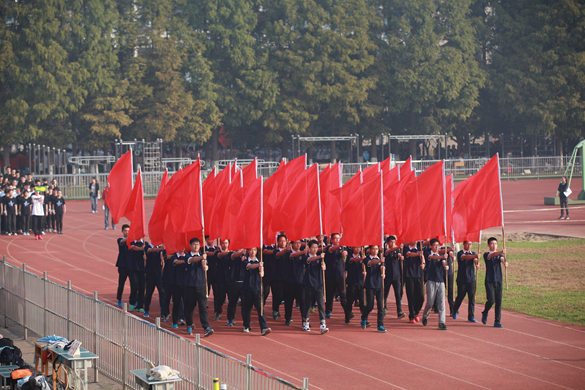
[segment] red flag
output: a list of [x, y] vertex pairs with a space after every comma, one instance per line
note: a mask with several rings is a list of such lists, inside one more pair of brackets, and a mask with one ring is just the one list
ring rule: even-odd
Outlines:
[[159, 246], [163, 241], [167, 216], [166, 207], [167, 195], [166, 188], [168, 181], [168, 170], [166, 170], [162, 177], [160, 187], [155, 200], [155, 203], [152, 214], [149, 221], [148, 228], [148, 233], [153, 246]]
[[401, 242], [408, 242], [435, 237], [446, 234], [445, 195], [444, 161], [441, 161], [434, 164], [423, 172], [413, 181], [406, 185], [403, 191], [402, 196], [403, 211], [402, 220], [403, 231], [401, 233]]
[[363, 180], [363, 174], [361, 170], [360, 170], [349, 180], [339, 189], [331, 191], [333, 196], [337, 198], [339, 203], [342, 208], [349, 198], [357, 189], [362, 184]]
[[210, 226], [210, 220], [213, 208], [214, 199], [217, 193], [216, 181], [217, 175], [217, 169], [215, 166], [204, 181], [202, 186], [203, 206], [204, 225], [208, 230]]
[[[409, 157], [401, 167], [400, 170], [400, 178], [406, 177], [411, 170], [412, 172], [412, 164], [411, 157]], [[416, 177], [416, 172], [415, 175]]]
[[[391, 170], [390, 167], [391, 158], [389, 156], [388, 158], [381, 162], [380, 165], [380, 169], [383, 173], [384, 176]], [[386, 178], [383, 179], [386, 180]]]
[[220, 237], [222, 226], [224, 213], [225, 209], [219, 206], [224, 202], [225, 195], [232, 180], [231, 172], [232, 174], [231, 164], [229, 164], [216, 176], [216, 193], [213, 199], [213, 205], [210, 214], [208, 226], [206, 221], [207, 233], [212, 240]]
[[318, 165], [315, 164], [303, 172], [292, 186], [288, 188], [283, 204], [282, 215], [286, 223], [286, 233], [290, 241], [299, 240], [305, 238], [318, 235], [322, 233], [321, 218], [321, 205], [319, 191], [319, 178]]
[[271, 226], [272, 222], [273, 208], [278, 198], [285, 176], [284, 174], [286, 162], [283, 158], [276, 172], [268, 177], [263, 184], [263, 242], [272, 242], [274, 239], [277, 231], [273, 231]]
[[221, 233], [221, 238], [223, 239], [227, 238], [231, 239], [232, 231], [238, 228], [234, 225], [245, 195], [243, 192], [243, 174], [242, 170], [239, 170], [234, 179], [228, 188], [224, 197], [224, 202], [220, 205], [224, 210]]
[[503, 226], [503, 207], [501, 194], [500, 170], [499, 165], [498, 154], [486, 163], [484, 167], [477, 173], [458, 185], [458, 186], [453, 192], [454, 201], [453, 212], [453, 225], [455, 232], [455, 240], [460, 241], [465, 240], [469, 234], [497, 226]]
[[356, 190], [343, 205], [341, 216], [341, 221], [343, 228], [343, 243], [348, 246], [381, 245], [383, 240], [382, 231], [382, 174], [378, 172], [375, 176], [373, 176], [362, 184]]
[[272, 216], [271, 231], [282, 231], [288, 228], [288, 221], [283, 219], [284, 205], [284, 199], [289, 193], [291, 188], [297, 179], [306, 169], [306, 154], [305, 154], [289, 162], [285, 165], [285, 171], [281, 189], [279, 191], [279, 196], [272, 210]]
[[204, 226], [203, 215], [201, 178], [201, 162], [198, 158], [197, 161], [182, 169], [182, 174], [179, 180], [174, 181], [175, 177], [173, 176], [169, 183], [171, 191], [168, 195], [167, 207], [166, 207], [170, 221], [175, 232], [201, 232]]
[[453, 185], [452, 174], [445, 177], [445, 189], [446, 223], [447, 237], [440, 235], [436, 237], [443, 246], [446, 238], [448, 242], [454, 242], [454, 238], [452, 226], [452, 212], [453, 200], [452, 195]]
[[383, 171], [383, 182], [384, 204], [384, 233], [390, 235], [398, 235], [400, 230], [400, 225], [396, 224], [397, 220], [395, 213], [399, 213], [400, 209], [399, 194], [400, 196], [399, 187], [400, 180], [398, 176], [400, 172], [398, 166], [397, 166], [388, 172]]
[[249, 248], [262, 246], [262, 222], [263, 218], [262, 213], [262, 184], [263, 178], [259, 177], [245, 186], [242, 190], [245, 195], [234, 224], [234, 229], [232, 229], [230, 246], [233, 248]]
[[404, 230], [402, 220], [403, 222], [403, 213], [402, 206], [404, 203], [404, 191], [405, 187], [412, 183], [416, 179], [415, 175], [415, 171], [410, 171], [407, 175], [400, 180], [396, 191], [393, 192], [394, 197], [389, 197], [387, 202], [392, 202], [391, 204], [397, 205], [399, 209], [393, 208], [394, 225], [394, 229], [389, 230], [389, 234], [398, 234], [397, 239], [397, 244], [406, 242], [402, 240], [401, 235]]
[[377, 175], [380, 171], [380, 162], [375, 164], [368, 167], [363, 170], [363, 180], [364, 182], [369, 181], [369, 179]]
[[163, 241], [168, 254], [172, 254], [177, 252], [180, 250], [185, 249], [189, 246], [186, 244], [185, 233], [177, 233], [173, 231], [169, 218], [167, 218], [165, 226], [165, 231]]
[[132, 150], [130, 150], [119, 159], [112, 168], [108, 176], [108, 180], [110, 187], [108, 194], [108, 205], [114, 225], [118, 223], [121, 217], [124, 216], [132, 190], [133, 175], [132, 168]]
[[245, 185], [257, 179], [257, 173], [258, 165], [257, 158], [255, 158], [252, 162], [242, 169], [243, 177], [243, 185]]
[[332, 192], [341, 188], [342, 174], [342, 167], [340, 161], [334, 165], [328, 167], [320, 173], [319, 177], [320, 181], [320, 188], [322, 211], [322, 218], [323, 232], [327, 234], [337, 233], [341, 233], [341, 224], [340, 217], [341, 209], [339, 200]]
[[132, 208], [132, 212], [129, 213], [130, 227], [128, 234], [127, 241], [128, 247], [132, 241], [140, 240], [145, 237], [145, 215], [143, 191], [142, 178], [141, 172], [139, 169], [133, 191], [128, 204], [128, 209]]

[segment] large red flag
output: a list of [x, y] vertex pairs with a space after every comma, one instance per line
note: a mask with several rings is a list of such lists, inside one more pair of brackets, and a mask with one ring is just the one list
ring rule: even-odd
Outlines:
[[375, 177], [381, 170], [381, 166], [379, 162], [375, 164], [368, 167], [363, 170], [363, 180], [364, 182], [369, 181], [370, 178]]
[[404, 229], [402, 221], [403, 221], [403, 212], [402, 208], [404, 196], [404, 188], [416, 179], [415, 173], [416, 172], [412, 170], [407, 173], [405, 177], [401, 177], [398, 185], [397, 190], [392, 193], [393, 197], [388, 197], [388, 202], [389, 202], [396, 207], [392, 207], [392, 212], [394, 220], [394, 229], [389, 230], [388, 234], [397, 234], [397, 244], [404, 243], [401, 237], [401, 235]]
[[243, 177], [243, 185], [245, 185], [257, 179], [257, 176], [258, 162], [256, 157], [252, 162], [242, 169]]
[[167, 198], [166, 186], [169, 180], [168, 177], [168, 170], [166, 170], [162, 177], [160, 187], [155, 200], [155, 203], [152, 214], [149, 221], [148, 228], [148, 232], [152, 245], [156, 246], [160, 245], [163, 241], [167, 216], [166, 207], [165, 209]]
[[245, 186], [242, 191], [245, 195], [234, 224], [234, 228], [231, 234], [231, 247], [240, 249], [245, 248], [262, 247], [262, 222], [263, 218], [262, 213], [262, 184], [263, 178], [259, 177]]
[[452, 214], [453, 200], [452, 195], [453, 185], [452, 174], [445, 177], [445, 189], [446, 223], [447, 237], [440, 235], [436, 237], [443, 246], [445, 243], [445, 239], [447, 239], [447, 242], [454, 242], [454, 238], [452, 224]]
[[402, 219], [403, 230], [401, 233], [401, 242], [408, 242], [421, 240], [446, 234], [445, 195], [444, 161], [441, 161], [434, 164], [419, 175], [416, 179], [405, 186], [402, 195], [403, 212]]
[[133, 191], [128, 204], [128, 209], [132, 208], [132, 212], [127, 214], [130, 221], [130, 228], [128, 234], [127, 241], [128, 247], [132, 241], [140, 240], [145, 237], [145, 216], [144, 201], [142, 179], [141, 171], [139, 169]]
[[331, 191], [333, 196], [337, 198], [339, 203], [342, 209], [344, 204], [363, 182], [363, 173], [360, 169], [355, 175], [344, 184], [341, 188]]
[[341, 188], [342, 174], [342, 167], [340, 161], [334, 165], [328, 167], [319, 175], [320, 181], [320, 189], [322, 209], [322, 218], [323, 232], [327, 234], [340, 233], [341, 231], [341, 223], [340, 219], [341, 207], [338, 199], [332, 192]]
[[388, 172], [383, 171], [384, 214], [384, 233], [390, 235], [398, 235], [401, 226], [396, 224], [397, 220], [395, 214], [401, 209], [401, 205], [399, 201], [399, 181], [399, 167], [397, 166]]
[[[406, 177], [410, 171], [413, 171], [412, 166], [412, 161], [410, 155], [409, 157], [401, 167], [400, 170], [400, 178]], [[415, 175], [416, 177], [416, 172]]]
[[214, 198], [217, 193], [216, 181], [217, 175], [217, 169], [215, 166], [204, 181], [202, 186], [203, 206], [204, 225], [208, 230], [210, 226], [210, 221], [213, 208]]
[[163, 237], [163, 241], [168, 254], [172, 254], [177, 252], [180, 250], [185, 249], [189, 246], [186, 243], [185, 233], [177, 233], [173, 231], [169, 218], [166, 219], [164, 238]]
[[286, 162], [283, 158], [276, 172], [268, 177], [263, 184], [263, 242], [273, 242], [277, 231], [273, 231], [271, 226], [272, 220], [273, 208], [278, 198], [285, 176], [284, 174]]
[[243, 174], [242, 170], [239, 170], [227, 190], [222, 203], [219, 207], [223, 207], [224, 211], [221, 233], [222, 239], [227, 238], [231, 239], [232, 231], [238, 228], [234, 225], [245, 195], [243, 191]]
[[280, 190], [278, 199], [277, 199], [272, 211], [271, 231], [284, 231], [288, 226], [288, 222], [283, 218], [284, 206], [285, 208], [284, 198], [290, 193], [290, 189], [294, 184], [297, 179], [306, 169], [306, 154], [305, 154], [289, 162], [285, 165], [284, 179]]
[[382, 173], [378, 172], [367, 181], [364, 181], [343, 205], [341, 216], [341, 221], [343, 228], [343, 243], [348, 246], [381, 245], [383, 240], [382, 229], [383, 198], [382, 187]]
[[174, 175], [169, 183], [171, 190], [168, 196], [167, 206], [166, 208], [173, 230], [178, 233], [183, 232], [201, 232], [204, 227], [202, 197], [201, 174], [201, 162], [198, 158], [196, 161], [181, 170], [183, 172], [179, 180], [173, 181]]
[[321, 216], [321, 205], [319, 193], [319, 174], [318, 165], [314, 164], [300, 175], [292, 186], [287, 189], [287, 193], [284, 199], [284, 206], [282, 209], [282, 215], [286, 223], [286, 233], [289, 239], [293, 241], [313, 236], [317, 236], [322, 233]]
[[460, 183], [453, 193], [455, 199], [453, 207], [453, 224], [455, 232], [455, 240], [460, 241], [467, 239], [469, 233], [474, 233], [492, 227], [503, 226], [503, 206], [501, 194], [500, 168], [499, 165], [498, 154], [489, 160], [479, 172]]
[[118, 224], [119, 220], [125, 214], [129, 199], [132, 192], [133, 173], [132, 162], [132, 150], [130, 150], [119, 159], [112, 168], [108, 176], [107, 182], [111, 185], [108, 194], [108, 207], [112, 216], [113, 224]]
[[217, 176], [216, 181], [216, 188], [217, 192], [214, 197], [209, 221], [209, 225], [205, 225], [207, 230], [206, 232], [212, 240], [220, 237], [222, 226], [224, 213], [224, 209], [219, 206], [224, 202], [224, 198], [232, 179], [232, 171], [231, 164], [229, 163]]

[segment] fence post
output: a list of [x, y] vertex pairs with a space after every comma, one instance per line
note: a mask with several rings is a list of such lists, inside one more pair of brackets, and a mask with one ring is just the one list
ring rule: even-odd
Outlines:
[[196, 351], [196, 355], [197, 363], [196, 361], [197, 371], [197, 389], [202, 388], [201, 383], [201, 370], [202, 372], [201, 354], [200, 335], [198, 332], [195, 336]]
[[67, 334], [67, 339], [69, 340], [71, 339], [70, 334], [70, 326], [71, 318], [70, 320], [71, 314], [71, 297], [72, 283], [70, 279], [67, 283], [67, 330], [66, 328]]
[[245, 388], [247, 390], [252, 390], [251, 383], [252, 358], [251, 354], [247, 354], [246, 357], [246, 368], [245, 381], [246, 379]]
[[161, 340], [161, 332], [160, 321], [160, 317], [157, 317], [155, 321], [156, 323], [155, 345], [156, 361], [156, 365], [158, 366], [162, 364]]
[[[98, 291], [94, 291], [94, 318], [95, 322], [94, 329], [94, 354], [98, 354], [97, 350], [98, 340], [98, 327], [99, 323], [98, 312]], [[94, 373], [95, 383], [99, 382], [99, 373], [97, 365], [97, 360], [94, 364]]]
[[27, 340], [28, 333], [27, 330], [27, 318], [26, 314], [27, 310], [26, 301], [26, 276], [25, 278], [26, 270], [26, 263], [23, 263], [22, 268], [22, 272], [23, 278], [22, 276], [23, 296], [23, 318], [24, 336], [24, 340]]
[[44, 297], [43, 304], [43, 337], [48, 335], [47, 324], [47, 286], [48, 272], [44, 270], [43, 275], [43, 290], [44, 288], [43, 297]]
[[126, 379], [127, 363], [126, 359], [127, 355], [127, 328], [128, 324], [127, 307], [127, 303], [123, 303], [123, 318], [122, 325], [123, 339], [122, 348], [123, 346], [122, 355], [122, 374], [123, 390], [127, 389], [126, 388]]
[[307, 377], [303, 378], [303, 390], [308, 390], [309, 388], [309, 378], [305, 378]]

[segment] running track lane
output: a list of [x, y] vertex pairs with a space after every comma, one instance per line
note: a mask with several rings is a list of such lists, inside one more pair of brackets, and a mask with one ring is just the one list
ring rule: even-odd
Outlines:
[[[253, 333], [243, 334], [239, 310], [236, 318], [238, 322], [234, 328], [225, 326], [225, 310], [221, 321], [210, 321], [217, 334], [202, 340], [204, 344], [242, 360], [248, 352], [252, 354], [254, 365], [299, 385], [304, 377], [310, 377], [310, 388], [327, 389], [401, 388], [405, 389], [468, 388], [499, 389], [504, 388], [579, 389], [585, 377], [585, 329], [511, 312], [503, 312], [504, 329], [467, 323], [465, 303], [461, 308], [459, 320], [447, 319], [448, 332], [437, 331], [437, 315], [431, 315], [427, 328], [396, 319], [394, 301], [388, 301], [387, 334], [378, 334], [373, 326], [365, 330], [359, 328], [359, 318], [354, 318], [351, 325], [344, 325], [340, 304], [335, 302], [333, 318], [327, 321], [330, 333], [322, 337], [318, 333], [318, 314], [311, 313], [312, 333], [301, 332], [298, 310], [294, 311], [293, 326], [286, 327], [283, 320], [268, 320], [273, 332], [269, 337], [260, 337], [256, 316], [252, 316]], [[71, 279], [74, 288], [90, 295], [97, 289], [100, 299], [115, 304], [117, 272], [114, 266], [117, 253], [115, 241], [120, 231], [103, 230], [103, 214], [90, 214], [88, 201], [78, 202], [70, 201], [65, 220], [65, 235], [46, 234], [44, 241], [36, 241], [30, 236], [0, 237], [0, 249], [12, 264], [27, 263], [28, 270], [40, 274], [47, 269], [50, 279], [64, 284]], [[151, 309], [154, 318], [159, 312], [156, 292]], [[146, 212], [150, 215], [154, 201], [146, 200]], [[481, 316], [482, 305], [476, 305], [476, 318]], [[196, 332], [202, 330], [195, 314]], [[368, 319], [375, 325], [375, 312]], [[185, 334], [182, 326], [177, 333]], [[123, 297], [127, 300], [128, 286]], [[493, 312], [489, 324], [493, 324]]]

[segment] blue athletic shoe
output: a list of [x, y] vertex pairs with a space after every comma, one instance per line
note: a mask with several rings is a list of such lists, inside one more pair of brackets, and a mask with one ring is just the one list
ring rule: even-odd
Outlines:
[[379, 326], [377, 330], [377, 332], [384, 333], [388, 332], [387, 331], [385, 327], [383, 326]]
[[118, 307], [122, 307], [123, 306], [123, 302], [120, 300], [118, 300], [117, 305]]
[[327, 319], [330, 319], [332, 315], [332, 313], [327, 313], [326, 316]]
[[457, 319], [457, 313], [452, 313], [452, 317], [453, 319]]
[[494, 327], [497, 328], [503, 328], [503, 325], [501, 323], [497, 322], [495, 324], [494, 322]]
[[485, 325], [487, 325], [488, 315], [487, 313], [482, 313], [482, 318], [481, 322]]
[[366, 329], [367, 323], [367, 321], [365, 320], [361, 320], [361, 327], [364, 329]]
[[149, 317], [149, 313], [145, 311], [144, 312], [143, 317]]
[[234, 326], [234, 324], [232, 320], [228, 320], [227, 325], [228, 326]]
[[187, 335], [192, 335], [192, 329], [193, 328], [189, 327], [187, 329]]
[[273, 319], [276, 320], [278, 320], [276, 319], [280, 316], [279, 312], [274, 311], [273, 314]]
[[128, 309], [128, 311], [132, 312], [133, 311], [134, 311], [135, 306], [134, 305], [130, 305]]
[[176, 328], [174, 329], [178, 328], [178, 324], [174, 323], [172, 326], [172, 328]]
[[468, 322], [477, 323], [478, 322], [475, 318], [471, 318], [473, 319], [468, 320]]
[[212, 328], [208, 327], [209, 328], [206, 328], [204, 333], [204, 337], [206, 337], [210, 336], [214, 334], [214, 332]]

